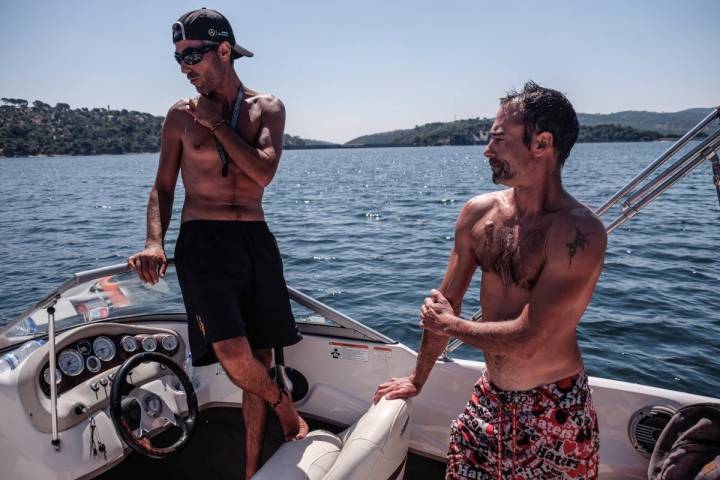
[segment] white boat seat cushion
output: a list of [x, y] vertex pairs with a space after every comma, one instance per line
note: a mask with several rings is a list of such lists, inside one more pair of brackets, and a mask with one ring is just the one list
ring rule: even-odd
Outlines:
[[321, 430], [313, 431], [303, 440], [285, 443], [256, 474], [252, 479], [259, 480], [349, 480], [402, 478], [409, 441], [409, 408], [406, 400], [390, 400], [382, 399], [374, 405], [351, 427], [337, 435]]

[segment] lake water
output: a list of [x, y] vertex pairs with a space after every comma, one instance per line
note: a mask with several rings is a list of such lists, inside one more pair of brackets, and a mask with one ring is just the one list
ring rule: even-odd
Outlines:
[[[439, 286], [453, 241], [454, 221], [465, 201], [478, 193], [498, 189], [492, 183], [482, 147], [456, 147], [287, 151], [265, 198], [266, 217], [280, 244], [288, 283], [414, 349], [419, 342], [418, 308], [430, 289]], [[703, 165], [636, 217], [611, 235], [603, 274], [578, 331], [581, 348], [589, 374], [720, 397], [720, 210], [707, 165]], [[5, 323], [63, 282], [73, 272], [121, 262], [144, 245], [146, 202], [157, 164], [157, 154], [114, 156], [0, 159], [0, 196], [0, 324]], [[670, 145], [665, 143], [577, 144], [563, 171], [566, 189], [590, 207], [597, 207]], [[173, 252], [183, 194], [180, 184], [168, 237], [168, 254]], [[478, 308], [479, 273], [466, 296], [463, 313], [467, 317]], [[465, 346], [453, 354], [457, 357], [482, 358], [481, 352]]]

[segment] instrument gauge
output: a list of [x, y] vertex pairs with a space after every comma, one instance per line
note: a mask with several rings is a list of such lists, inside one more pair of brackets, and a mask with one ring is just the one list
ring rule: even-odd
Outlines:
[[[43, 378], [46, 384], [50, 385], [50, 370], [48, 366], [44, 371], [43, 374]], [[59, 369], [56, 368], [56, 384], [60, 384], [60, 383], [62, 379], [62, 375]]]
[[178, 341], [176, 337], [173, 335], [166, 335], [161, 338], [161, 344], [163, 348], [167, 351], [172, 351], [176, 349], [178, 345]]
[[106, 362], [111, 360], [115, 356], [116, 352], [115, 344], [113, 342], [109, 337], [101, 336], [96, 338], [93, 342], [93, 350], [96, 356], [101, 360]]
[[156, 339], [152, 336], [144, 336], [146, 337], [142, 338], [141, 345], [144, 351], [149, 352], [155, 351], [157, 348], [157, 343]]
[[71, 349], [66, 349], [61, 352], [58, 357], [58, 365], [63, 374], [74, 377], [82, 373], [84, 369], [84, 360], [82, 356], [78, 351]]
[[86, 360], [86, 367], [90, 372], [95, 373], [99, 372], [100, 371], [102, 366], [101, 361], [97, 356], [91, 355]]
[[87, 340], [82, 340], [77, 343], [77, 349], [82, 355], [87, 356], [92, 354], [92, 347], [91, 343]]
[[128, 353], [135, 352], [138, 348], [137, 342], [135, 338], [129, 335], [126, 335], [121, 338], [121, 345], [124, 351]]

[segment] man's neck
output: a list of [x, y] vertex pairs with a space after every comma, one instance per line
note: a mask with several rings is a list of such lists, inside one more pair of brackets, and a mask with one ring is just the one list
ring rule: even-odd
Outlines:
[[517, 187], [513, 187], [513, 200], [519, 216], [535, 216], [545, 212], [557, 210], [562, 204], [565, 193], [562, 183], [559, 171], [552, 173], [542, 181], [538, 181], [529, 186]]
[[242, 86], [242, 83], [234, 70], [232, 70], [218, 88], [209, 93], [211, 96], [223, 102], [228, 111], [232, 111], [235, 100], [239, 90]]

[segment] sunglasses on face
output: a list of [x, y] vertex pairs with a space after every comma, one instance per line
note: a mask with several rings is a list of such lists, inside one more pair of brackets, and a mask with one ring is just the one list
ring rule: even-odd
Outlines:
[[204, 54], [210, 51], [215, 50], [221, 45], [216, 43], [217, 44], [206, 45], [198, 47], [191, 47], [186, 49], [179, 53], [174, 53], [174, 56], [178, 64], [195, 65], [202, 61]]

